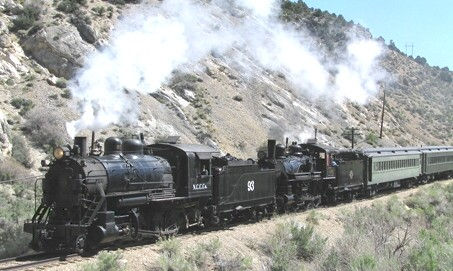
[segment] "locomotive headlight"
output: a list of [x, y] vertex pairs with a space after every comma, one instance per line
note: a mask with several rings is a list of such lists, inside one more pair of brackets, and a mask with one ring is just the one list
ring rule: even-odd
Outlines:
[[63, 158], [65, 156], [65, 152], [62, 147], [58, 147], [56, 148], [55, 148], [53, 152], [53, 157], [54, 155], [55, 159], [59, 160]]

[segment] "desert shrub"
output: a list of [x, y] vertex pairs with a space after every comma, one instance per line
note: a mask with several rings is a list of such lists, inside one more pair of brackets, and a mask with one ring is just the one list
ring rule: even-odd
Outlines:
[[406, 209], [402, 202], [398, 201], [396, 197], [392, 197], [386, 204], [379, 203], [374, 205], [372, 208], [362, 208], [357, 210], [351, 215], [345, 217], [345, 232], [352, 234], [357, 234], [365, 236], [371, 240], [375, 250], [384, 254], [396, 253], [398, 248], [398, 250], [403, 249], [405, 244], [403, 243], [409, 240], [400, 240], [395, 238], [394, 234], [401, 232], [409, 234], [409, 231], [416, 228], [412, 221], [413, 215], [411, 211]]
[[321, 253], [324, 248], [326, 240], [322, 238], [314, 233], [314, 228], [312, 225], [304, 226], [298, 225], [295, 223], [290, 225], [291, 237], [292, 241], [296, 244], [298, 257], [308, 261], [311, 261], [317, 254]]
[[421, 65], [425, 65], [427, 62], [426, 58], [418, 56], [413, 60], [416, 62], [420, 64]]
[[249, 257], [245, 257], [239, 254], [236, 255], [236, 256], [228, 258], [221, 257], [216, 259], [215, 264], [215, 270], [223, 270], [227, 271], [232, 270], [236, 270], [241, 271], [250, 270], [252, 266], [252, 259]]
[[21, 136], [17, 134], [13, 133], [11, 136], [11, 142], [13, 147], [12, 150], [12, 157], [17, 161], [29, 169], [32, 165], [32, 160], [29, 149], [24, 138]]
[[366, 137], [366, 142], [371, 145], [376, 145], [378, 141], [378, 136], [372, 132], [370, 132]]
[[423, 216], [428, 225], [433, 225], [436, 221], [439, 216], [449, 216], [448, 211], [452, 209], [452, 199], [450, 198], [453, 194], [450, 190], [453, 186], [448, 186], [446, 189], [437, 184], [438, 185], [434, 185], [429, 189], [421, 191], [412, 197], [406, 200], [406, 205], [412, 209], [414, 209], [418, 214]]
[[107, 16], [108, 18], [112, 18], [114, 10], [112, 6], [109, 6], [107, 9], [107, 13], [108, 11]]
[[97, 7], [93, 7], [92, 10], [95, 14], [96, 15], [100, 17], [101, 17], [105, 14], [106, 10], [105, 7], [101, 6], [95, 6]]
[[30, 100], [22, 98], [15, 98], [11, 101], [11, 105], [13, 105], [16, 109], [20, 109], [19, 114], [22, 116], [24, 116], [35, 106], [33, 102]]
[[66, 79], [62, 78], [58, 78], [60, 79], [57, 79], [55, 84], [58, 88], [62, 88], [62, 89], [67, 87], [67, 83]]
[[427, 231], [422, 233], [421, 241], [417, 247], [412, 250], [409, 258], [409, 262], [406, 267], [412, 270], [450, 270], [453, 265], [453, 245], [451, 241], [447, 242], [439, 239], [436, 235], [434, 231]]
[[201, 243], [196, 246], [189, 256], [189, 261], [192, 262], [199, 268], [203, 267], [207, 262], [207, 260], [211, 257], [216, 257], [219, 249], [221, 245], [219, 239], [214, 239], [207, 243]]
[[24, 125], [24, 129], [27, 133], [30, 138], [37, 146], [41, 147], [48, 148], [48, 146], [55, 146], [63, 144], [67, 139], [66, 131], [65, 127], [65, 123], [58, 114], [45, 108], [40, 108], [32, 109], [26, 116], [26, 121]]
[[451, 83], [453, 80], [450, 72], [446, 71], [441, 71], [439, 75], [440, 79], [446, 82]]
[[160, 238], [159, 243], [161, 246], [161, 252], [171, 255], [169, 256], [179, 254], [181, 251], [181, 244], [177, 239], [173, 238], [169, 238], [167, 239], [161, 239]]
[[[11, 257], [18, 256], [25, 253], [28, 249], [28, 245], [31, 240], [31, 237], [23, 232], [23, 220], [20, 222], [10, 222], [0, 217], [0, 259], [5, 258]], [[30, 214], [29, 218], [33, 214]]]
[[[409, 256], [409, 260], [406, 266], [407, 269], [418, 270], [450, 270], [453, 265], [453, 233], [451, 229], [453, 229], [453, 223], [452, 219], [453, 213], [453, 208], [451, 198], [445, 197], [443, 199], [450, 203], [449, 204], [435, 210], [438, 210], [436, 218], [432, 221], [431, 225], [421, 230], [419, 234], [416, 244], [412, 249]], [[451, 189], [449, 192], [445, 193], [450, 197], [452, 196]], [[446, 211], [446, 214], [441, 214], [440, 208]], [[442, 201], [443, 204], [446, 201]]]
[[293, 221], [282, 224], [278, 224], [276, 229], [267, 242], [265, 249], [271, 257], [271, 270], [287, 270], [301, 264], [298, 260], [312, 261], [316, 255], [321, 253], [324, 248], [326, 240], [314, 233], [314, 229], [312, 225], [307, 226], [301, 225]]
[[68, 99], [72, 99], [72, 94], [70, 90], [68, 89], [64, 89], [62, 94], [61, 95], [62, 98]]
[[[192, 97], [188, 97], [185, 93], [186, 90], [192, 91], [196, 93], [199, 92], [196, 84], [198, 81], [198, 77], [194, 75], [189, 73], [185, 73], [177, 72], [173, 77], [170, 83], [169, 82], [169, 86], [173, 89], [180, 95], [188, 100], [192, 100]], [[200, 99], [203, 98], [201, 95]]]
[[24, 5], [23, 9], [19, 11], [19, 12], [16, 18], [12, 20], [13, 24], [11, 28], [11, 31], [25, 30], [30, 28], [35, 25], [35, 23], [40, 17], [42, 10], [42, 2], [40, 1], [30, 1]]
[[29, 172], [19, 163], [11, 159], [5, 159], [0, 162], [0, 181], [4, 181], [21, 177], [27, 177], [29, 176]]
[[332, 271], [339, 270], [340, 261], [340, 257], [336, 250], [334, 249], [332, 249], [325, 259], [323, 261], [321, 265], [321, 269], [325, 271]]
[[192, 249], [190, 249], [186, 257], [181, 248], [181, 243], [173, 238], [164, 240], [160, 240], [161, 250], [162, 254], [159, 258], [158, 262], [160, 270], [181, 270], [185, 271], [198, 270], [205, 270], [211, 268], [215, 270], [247, 270], [251, 268], [251, 259], [238, 254], [233, 257], [224, 254], [220, 254], [219, 250], [221, 246], [219, 239], [213, 239], [210, 241], [200, 243]]
[[[28, 250], [28, 244], [31, 240], [31, 236], [23, 232], [23, 221], [33, 215], [34, 207], [33, 183], [29, 183], [24, 181], [18, 181], [5, 184], [0, 184], [0, 214], [0, 258], [4, 258], [16, 256], [23, 254]], [[0, 179], [1, 181], [27, 177], [28, 173], [23, 166], [16, 162], [11, 160], [5, 160], [0, 163]]]
[[321, 218], [319, 213], [314, 210], [311, 210], [308, 215], [306, 219], [306, 221], [312, 225], [318, 225], [319, 223], [319, 219]]
[[385, 204], [379, 203], [369, 208], [365, 207], [356, 210], [352, 213], [348, 213], [343, 217], [344, 227], [344, 234], [332, 248], [328, 255], [324, 259], [322, 264], [323, 270], [389, 270], [398, 269], [399, 263], [395, 260], [398, 258], [405, 259], [410, 243], [411, 237], [417, 229], [414, 225], [410, 211], [406, 209], [402, 203], [394, 197]]
[[297, 246], [292, 242], [287, 242], [290, 238], [290, 233], [287, 227], [283, 224], [279, 224], [271, 237], [268, 241], [266, 250], [270, 254], [271, 258], [271, 270], [278, 271], [288, 270], [290, 267], [294, 267], [297, 264], [295, 260], [297, 253]]
[[372, 270], [376, 270], [377, 266], [377, 264], [376, 260], [373, 255], [367, 254], [362, 254], [364, 255], [360, 255], [353, 259], [353, 260], [350, 265], [350, 270], [353, 271]]
[[109, 0], [110, 3], [116, 5], [125, 5], [125, 0]]
[[181, 243], [174, 238], [165, 239], [167, 240], [162, 239], [158, 242], [161, 246], [162, 255], [160, 256], [158, 261], [160, 269], [166, 271], [176, 270], [187, 271], [196, 270], [196, 264], [191, 261], [187, 260], [182, 252], [181, 247]]
[[62, 12], [69, 13], [75, 13], [80, 10], [80, 5], [86, 5], [87, 1], [88, 0], [62, 0], [57, 6], [57, 10]]
[[402, 52], [396, 47], [396, 45], [393, 40], [390, 40], [388, 47], [389, 49], [400, 53]]
[[124, 264], [121, 262], [122, 256], [120, 253], [116, 252], [110, 252], [102, 251], [97, 257], [95, 262], [93, 263], [89, 263], [84, 265], [82, 269], [85, 271], [118, 271], [125, 270]]
[[240, 102], [244, 100], [243, 99], [241, 96], [237, 95], [236, 94], [233, 98], [233, 100]]
[[163, 254], [159, 259], [159, 266], [161, 270], [166, 271], [192, 271], [197, 270], [195, 265], [192, 263], [186, 260], [182, 254], [178, 254], [174, 255], [171, 256], [167, 254]]

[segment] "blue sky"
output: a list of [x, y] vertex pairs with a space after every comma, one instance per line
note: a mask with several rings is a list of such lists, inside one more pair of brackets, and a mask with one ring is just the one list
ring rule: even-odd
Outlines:
[[[319, 8], [337, 14], [342, 14], [347, 21], [352, 20], [370, 29], [374, 37], [382, 36], [388, 45], [390, 40], [393, 40], [399, 49], [404, 52], [406, 51], [406, 44], [414, 44], [414, 58], [418, 55], [425, 57], [430, 65], [443, 67], [448, 66], [452, 71], [453, 67], [453, 0], [433, 0], [433, 1], [421, 0], [308, 0], [303, 1], [310, 7]], [[411, 48], [407, 48], [407, 52], [411, 55]]]

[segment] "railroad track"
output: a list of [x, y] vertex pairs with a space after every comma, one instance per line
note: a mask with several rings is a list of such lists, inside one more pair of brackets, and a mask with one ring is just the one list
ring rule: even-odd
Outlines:
[[36, 254], [5, 259], [0, 260], [0, 270], [4, 271], [9, 270], [27, 270], [32, 269], [38, 267], [44, 267], [49, 264], [61, 262], [64, 262], [68, 260], [79, 256], [78, 254], [62, 255], [55, 256], [55, 254], [51, 255], [43, 253], [38, 253], [40, 254]]

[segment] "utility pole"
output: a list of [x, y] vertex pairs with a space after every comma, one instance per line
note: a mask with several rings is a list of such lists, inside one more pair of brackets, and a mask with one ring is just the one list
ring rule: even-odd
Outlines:
[[354, 149], [355, 145], [355, 136], [361, 134], [357, 133], [357, 129], [354, 127], [350, 127], [352, 128], [346, 128], [347, 132], [343, 133], [343, 136], [351, 141], [351, 149]]
[[383, 127], [384, 117], [385, 109], [386, 97], [386, 93], [384, 88], [383, 90], [383, 100], [382, 113], [381, 118], [380, 135], [380, 139], [382, 139], [383, 135]]
[[406, 55], [408, 55], [408, 48], [411, 48], [411, 56], [413, 56], [414, 46], [413, 42], [412, 44], [410, 44], [406, 43], [405, 45], [406, 51]]

